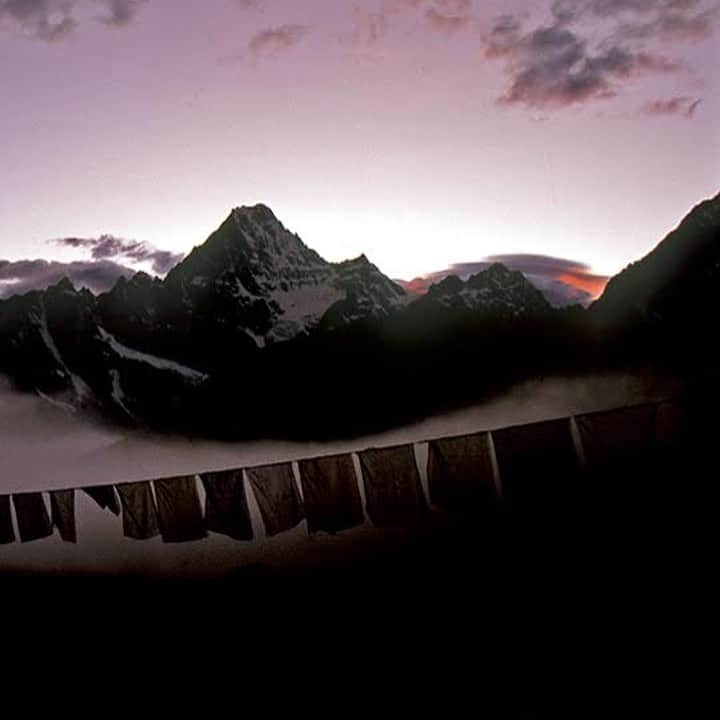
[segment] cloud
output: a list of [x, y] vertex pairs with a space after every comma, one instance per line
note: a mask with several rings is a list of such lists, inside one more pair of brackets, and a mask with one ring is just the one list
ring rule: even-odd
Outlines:
[[485, 54], [486, 58], [491, 59], [511, 57], [521, 35], [522, 23], [520, 19], [513, 15], [509, 14], [497, 16], [490, 32], [484, 38]]
[[[447, 33], [454, 33], [468, 27], [471, 23], [473, 19], [472, 11], [473, 5], [471, 0], [435, 0], [431, 4], [425, 11], [425, 16], [427, 20], [433, 28], [439, 31]], [[425, 3], [415, 3], [416, 6]]]
[[442, 33], [451, 34], [471, 26], [474, 19], [473, 10], [473, 0], [380, 0], [376, 2], [354, 3], [352, 10], [352, 17], [354, 30], [353, 39], [356, 44], [373, 44], [383, 39], [398, 18], [413, 21], [419, 26], [425, 26]]
[[107, 6], [108, 15], [104, 17], [100, 18], [101, 22], [111, 26], [119, 27], [123, 27], [129, 24], [133, 19], [139, 7], [139, 5], [146, 0], [98, 0]]
[[42, 41], [50, 43], [58, 41], [67, 36], [75, 27], [77, 23], [72, 14], [73, 3], [60, 3], [53, 0], [0, 0], [0, 26], [7, 24], [16, 26], [29, 36]]
[[491, 262], [500, 262], [515, 270], [520, 271], [533, 281], [543, 279], [549, 280], [567, 285], [575, 290], [586, 294], [592, 299], [598, 297], [603, 291], [609, 279], [607, 276], [595, 274], [587, 264], [570, 260], [541, 255], [519, 254], [490, 256], [487, 260]]
[[471, 21], [471, 16], [467, 15], [446, 15], [431, 7], [426, 12], [426, 17], [429, 23], [434, 27], [439, 30], [452, 33], [467, 27]]
[[30, 38], [50, 43], [62, 40], [77, 28], [76, 9], [88, 6], [91, 1], [93, 5], [102, 4], [108, 13], [98, 18], [101, 23], [115, 27], [124, 27], [130, 23], [140, 5], [148, 0], [0, 0], [0, 27], [6, 26], [18, 28]]
[[471, 276], [485, 270], [497, 261], [513, 270], [522, 272], [530, 282], [542, 291], [552, 305], [559, 307], [575, 304], [587, 305], [601, 294], [609, 278], [592, 273], [590, 267], [580, 262], [540, 255], [518, 254], [508, 254], [491, 256], [476, 262], [457, 263], [444, 270], [431, 273], [408, 282], [399, 281], [402, 286], [413, 294], [425, 294], [430, 286], [451, 275], [455, 275], [465, 280]]
[[[645, 13], [653, 11], [660, 3], [656, 0], [592, 0], [589, 4], [589, 8], [593, 13], [602, 17], [614, 16], [620, 13], [628, 12], [635, 13]], [[575, 5], [579, 5], [576, 1]]]
[[718, 16], [718, 7], [714, 7], [695, 14], [690, 14], [686, 12], [668, 11], [646, 22], [627, 23], [620, 27], [620, 32], [626, 39], [654, 39], [664, 42], [675, 42], [679, 43], [706, 39], [712, 35], [715, 21]]
[[551, 12], [555, 18], [571, 21], [583, 16], [591, 16], [602, 19], [615, 19], [637, 23], [641, 19], [649, 17], [656, 17], [660, 19], [680, 16], [687, 19], [693, 17], [691, 13], [706, 4], [706, 0], [555, 0], [552, 5]]
[[89, 250], [90, 260], [63, 262], [43, 260], [0, 261], [0, 299], [34, 290], [44, 289], [67, 277], [78, 287], [86, 288], [97, 294], [110, 290], [120, 277], [131, 278], [137, 271], [128, 265], [149, 265], [155, 274], [164, 275], [182, 259], [183, 255], [158, 249], [148, 243], [122, 239], [109, 235], [103, 235], [97, 238], [85, 238], [69, 237], [48, 241], [52, 245]]
[[64, 278], [69, 278], [77, 288], [86, 288], [96, 294], [105, 292], [112, 288], [120, 277], [128, 278], [136, 274], [131, 269], [110, 261], [82, 261], [66, 263], [43, 260], [28, 260], [14, 261], [0, 260], [0, 299], [25, 293], [34, 290], [41, 290], [57, 283]]
[[717, 8], [703, 9], [702, 0], [558, 0], [551, 6], [551, 19], [545, 23], [526, 28], [526, 20], [518, 15], [508, 14], [497, 17], [483, 39], [485, 58], [503, 62], [509, 85], [497, 101], [502, 105], [517, 105], [535, 109], [560, 108], [595, 100], [615, 97], [633, 79], [650, 74], [661, 75], [686, 70], [683, 60], [666, 56], [668, 44], [674, 45], [708, 36], [712, 31]]
[[74, 248], [82, 248], [89, 249], [92, 259], [96, 261], [105, 260], [122, 260], [135, 264], [149, 264], [157, 275], [164, 275], [171, 269], [183, 258], [183, 254], [158, 249], [148, 243], [120, 238], [110, 235], [103, 235], [97, 238], [82, 238], [70, 237], [57, 239], [49, 241], [51, 244]]
[[250, 41], [248, 47], [254, 54], [269, 53], [276, 53], [280, 51], [286, 50], [298, 44], [305, 36], [309, 29], [307, 26], [298, 24], [288, 24], [264, 30], [256, 34]]
[[647, 102], [642, 109], [645, 114], [654, 116], [679, 115], [689, 119], [693, 118], [699, 105], [703, 100], [682, 96], [665, 99], [658, 99]]

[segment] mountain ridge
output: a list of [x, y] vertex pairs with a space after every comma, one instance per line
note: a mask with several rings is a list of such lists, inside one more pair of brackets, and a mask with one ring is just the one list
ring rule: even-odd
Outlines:
[[591, 315], [602, 325], [635, 323], [642, 321], [653, 323], [669, 320], [680, 322], [692, 316], [691, 308], [711, 301], [717, 305], [718, 299], [712, 289], [720, 280], [720, 194], [699, 203], [644, 257], [630, 264], [609, 281], [603, 294], [590, 308]]
[[19, 388], [109, 416], [114, 420], [164, 430], [241, 437], [257, 432], [292, 434], [323, 426], [330, 432], [340, 432], [337, 419], [357, 430], [416, 417], [430, 411], [471, 402], [484, 392], [546, 372], [576, 372], [605, 363], [665, 362], [681, 335], [695, 342], [708, 337], [706, 312], [720, 311], [720, 196], [699, 204], [652, 252], [617, 275], [592, 308], [555, 308], [523, 274], [496, 263], [468, 278], [446, 277], [416, 299], [379, 271], [365, 256], [331, 264], [284, 227], [266, 205], [235, 208], [211, 236], [162, 279], [142, 273], [118, 280], [110, 291], [96, 296], [65, 279], [48, 288], [0, 301], [0, 371], [11, 377]]

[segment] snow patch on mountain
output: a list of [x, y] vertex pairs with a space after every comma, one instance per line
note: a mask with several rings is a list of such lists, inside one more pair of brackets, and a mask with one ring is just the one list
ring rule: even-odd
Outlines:
[[287, 340], [306, 332], [317, 324], [328, 308], [345, 297], [345, 293], [335, 287], [328, 285], [298, 287], [287, 290], [274, 290], [270, 295], [271, 300], [279, 309], [278, 317], [267, 336], [269, 341], [276, 342]]
[[120, 378], [119, 370], [113, 369], [110, 372], [112, 383], [112, 398], [121, 410], [127, 414], [130, 418], [134, 420], [136, 419], [127, 407], [125, 403], [126, 397], [122, 388]]
[[92, 391], [82, 378], [71, 371], [65, 362], [50, 331], [47, 320], [47, 313], [44, 304], [42, 304], [39, 312], [33, 311], [30, 315], [30, 320], [35, 324], [46, 347], [53, 357], [58, 365], [62, 374], [70, 380], [77, 400], [81, 403], [88, 401], [93, 397]]
[[116, 354], [125, 359], [145, 363], [157, 369], [172, 372], [182, 376], [194, 384], [199, 384], [205, 381], [209, 377], [205, 374], [180, 364], [176, 362], [138, 351], [128, 347], [120, 342], [110, 333], [98, 325], [98, 332], [101, 340], [105, 341]]

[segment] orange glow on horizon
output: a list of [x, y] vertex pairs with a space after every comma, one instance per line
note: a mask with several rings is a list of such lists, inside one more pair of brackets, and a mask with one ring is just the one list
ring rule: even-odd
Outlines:
[[555, 279], [559, 281], [587, 292], [594, 298], [598, 298], [603, 292], [609, 280], [608, 277], [589, 274], [581, 272], [576, 273], [566, 273], [558, 275]]
[[[593, 300], [601, 296], [610, 278], [605, 276], [590, 274], [580, 267], [575, 270], [570, 269], [566, 272], [555, 274], [548, 274], [547, 277], [563, 283], [569, 286], [588, 293]], [[422, 295], [427, 293], [431, 285], [439, 282], [451, 272], [446, 273], [433, 273], [415, 278], [409, 281], [399, 281], [403, 288], [411, 294]]]

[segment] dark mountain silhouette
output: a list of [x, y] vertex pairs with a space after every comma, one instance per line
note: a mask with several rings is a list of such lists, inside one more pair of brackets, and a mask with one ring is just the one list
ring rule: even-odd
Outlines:
[[418, 299], [419, 306], [442, 305], [452, 309], [465, 310], [474, 310], [493, 313], [497, 316], [515, 317], [529, 313], [541, 313], [549, 311], [551, 307], [544, 295], [531, 284], [521, 272], [511, 271], [500, 263], [493, 263], [485, 270], [474, 275], [464, 282], [455, 275], [451, 275], [430, 287], [426, 295]]
[[654, 323], [675, 322], [689, 309], [708, 302], [716, 304], [720, 301], [717, 282], [720, 275], [720, 195], [698, 204], [671, 233], [646, 257], [634, 263], [610, 280], [601, 298], [593, 304], [593, 312], [600, 321], [606, 324], [640, 321]]
[[341, 435], [377, 429], [476, 401], [522, 379], [550, 373], [577, 373], [610, 366], [655, 364], [677, 366], [678, 337], [684, 340], [683, 369], [698, 363], [700, 348], [714, 343], [711, 321], [718, 309], [720, 198], [701, 203], [652, 253], [611, 280], [602, 298], [587, 311], [578, 306], [556, 310], [523, 275], [496, 263], [465, 281], [451, 275], [430, 288], [426, 295], [413, 299], [365, 258], [330, 264], [288, 231], [265, 205], [235, 209], [215, 233], [161, 280], [142, 273], [119, 281], [111, 291], [97, 297], [64, 281], [43, 292], [33, 292], [0, 302], [0, 371], [10, 376], [20, 388], [102, 413], [117, 421], [151, 426], [157, 429], [225, 437]]
[[591, 306], [589, 314], [593, 327], [617, 346], [617, 350], [629, 354], [662, 356], [693, 365], [717, 361], [717, 344], [713, 324], [720, 308], [720, 194], [697, 205], [671, 233], [646, 257], [632, 264], [609, 282], [601, 298]]

